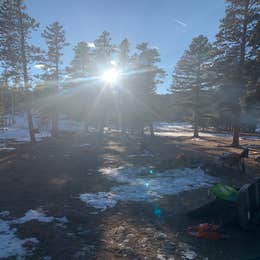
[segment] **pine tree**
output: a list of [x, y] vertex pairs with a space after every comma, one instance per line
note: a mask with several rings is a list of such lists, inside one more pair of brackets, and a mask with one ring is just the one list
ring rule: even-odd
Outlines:
[[[94, 42], [95, 48], [93, 51], [93, 61], [92, 66], [93, 72], [93, 76], [99, 76], [103, 74], [105, 70], [111, 68], [111, 62], [116, 51], [116, 47], [111, 41], [110, 32], [104, 31]], [[110, 89], [104, 86], [105, 82], [101, 82], [101, 85], [99, 85], [98, 103], [99, 108], [95, 115], [97, 119], [99, 125], [100, 133], [103, 133], [105, 123], [108, 121], [111, 116], [112, 100], [112, 96], [113, 94]]]
[[[0, 53], [5, 67], [10, 74], [10, 76], [14, 76], [16, 82], [21, 81], [23, 82], [23, 86], [27, 96], [27, 100], [31, 98], [29, 65], [39, 60], [39, 55], [40, 49], [30, 44], [29, 41], [32, 31], [38, 29], [38, 24], [35, 19], [30, 16], [26, 13], [26, 7], [22, 0], [5, 0], [1, 6], [0, 17], [1, 28], [0, 31], [1, 49]], [[35, 143], [35, 132], [33, 126], [33, 121], [30, 106], [27, 110], [28, 127], [31, 141]]]
[[135, 127], [139, 128], [143, 134], [145, 124], [146, 125], [150, 125], [151, 135], [153, 135], [153, 130], [152, 123], [154, 119], [158, 119], [154, 111], [154, 104], [156, 92], [157, 84], [162, 83], [165, 73], [157, 64], [160, 62], [160, 54], [157, 48], [150, 47], [148, 43], [142, 43], [136, 46], [137, 52], [131, 58], [132, 67], [132, 71], [129, 76], [129, 92], [132, 97], [132, 101], [134, 105], [133, 109], [133, 118]]
[[128, 39], [124, 39], [118, 46], [119, 52], [118, 58], [120, 71], [121, 73], [120, 83], [120, 87], [121, 87], [118, 92], [117, 104], [118, 122], [119, 128], [121, 128], [123, 132], [125, 132], [129, 123], [130, 118], [129, 107], [130, 107], [128, 95], [127, 91], [129, 87], [129, 80], [127, 76], [127, 74], [129, 71], [131, 67], [130, 60], [130, 56], [129, 52], [130, 46]]
[[129, 55], [129, 51], [130, 45], [128, 39], [124, 39], [119, 45], [119, 63], [122, 70], [127, 70], [127, 68], [129, 65], [130, 59]]
[[239, 146], [240, 119], [241, 115], [241, 98], [245, 95], [247, 82], [247, 78], [245, 66], [248, 54], [250, 53], [251, 48], [249, 43], [254, 26], [259, 19], [259, 0], [227, 0], [227, 2], [225, 17], [221, 20], [219, 33], [216, 36], [216, 42], [215, 44], [218, 49], [218, 55], [216, 61], [219, 77], [222, 81], [222, 85], [225, 85], [229, 87], [227, 91], [233, 91], [233, 104], [231, 104], [233, 116], [233, 146]]
[[69, 76], [74, 79], [80, 79], [86, 77], [90, 75], [92, 70], [91, 66], [93, 62], [93, 52], [91, 48], [89, 47], [89, 43], [87, 42], [80, 42], [73, 48], [74, 54], [74, 56], [71, 62], [69, 67], [66, 69], [68, 73]]
[[[42, 35], [47, 45], [48, 50], [44, 62], [44, 68], [45, 72], [43, 76], [47, 80], [51, 82], [51, 86], [53, 86], [53, 94], [57, 94], [59, 90], [59, 82], [61, 77], [62, 71], [60, 65], [62, 64], [63, 48], [68, 45], [65, 38], [65, 32], [62, 25], [57, 22], [55, 22], [46, 27]], [[58, 132], [58, 118], [57, 109], [58, 108], [54, 107], [52, 117], [52, 135], [57, 138]]]
[[213, 49], [206, 36], [200, 35], [194, 38], [193, 39], [189, 47], [178, 62], [176, 66], [175, 70], [173, 74], [173, 84], [171, 88], [172, 93], [182, 93], [182, 102], [183, 107], [189, 107], [193, 113], [193, 117], [194, 137], [199, 137], [199, 123], [202, 119], [203, 109], [205, 109], [205, 105], [202, 105], [203, 98], [202, 97], [202, 92], [209, 89], [211, 87], [209, 75], [209, 67], [212, 61]]

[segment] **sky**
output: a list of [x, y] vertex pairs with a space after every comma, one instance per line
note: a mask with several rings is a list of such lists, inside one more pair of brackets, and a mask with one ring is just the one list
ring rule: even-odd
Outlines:
[[111, 33], [112, 42], [116, 44], [120, 43], [125, 38], [127, 37], [133, 50], [138, 43], [145, 42], [149, 42], [150, 46], [157, 47], [161, 55], [161, 60], [160, 67], [166, 71], [167, 75], [164, 83], [158, 87], [158, 93], [165, 93], [171, 84], [171, 75], [176, 63], [190, 43], [193, 37], [203, 34], [213, 41], [218, 29], [220, 19], [224, 16], [225, 6], [224, 0], [73, 0], [26, 0], [29, 14], [40, 22], [40, 31], [33, 34], [33, 42], [44, 48], [46, 47], [40, 35], [45, 26], [55, 21], [59, 21], [64, 27], [67, 40], [70, 44], [64, 51], [64, 66], [68, 65], [73, 56], [73, 47], [77, 42], [82, 41], [92, 42], [105, 30]]

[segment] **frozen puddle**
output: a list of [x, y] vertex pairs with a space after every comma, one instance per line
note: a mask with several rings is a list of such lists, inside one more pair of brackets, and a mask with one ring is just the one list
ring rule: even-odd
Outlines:
[[120, 201], [151, 201], [159, 199], [166, 195], [174, 195], [184, 191], [196, 189], [203, 187], [208, 187], [217, 182], [217, 179], [204, 173], [204, 172], [201, 168], [192, 169], [188, 168], [180, 170], [180, 169], [169, 170], [162, 172], [156, 172], [152, 169], [143, 167], [139, 168], [131, 167], [121, 167], [119, 168], [108, 168], [101, 170], [102, 174], [118, 182], [118, 185], [113, 187], [109, 192], [86, 193], [79, 196], [81, 200], [91, 206], [98, 209], [105, 210], [108, 208], [113, 207]]
[[[68, 221], [65, 216], [61, 218], [57, 218], [50, 216], [50, 217], [45, 215], [44, 212], [36, 210], [28, 210], [23, 217], [17, 219], [9, 220], [9, 211], [4, 211], [0, 212], [0, 259], [4, 258], [15, 257], [15, 259], [25, 259], [26, 257], [31, 255], [36, 245], [39, 241], [33, 237], [29, 238], [21, 239], [17, 236], [17, 229], [12, 227], [13, 224], [23, 224], [32, 220], [42, 222], [56, 222], [58, 225], [67, 223]], [[26, 244], [28, 244], [30, 249], [26, 248]]]

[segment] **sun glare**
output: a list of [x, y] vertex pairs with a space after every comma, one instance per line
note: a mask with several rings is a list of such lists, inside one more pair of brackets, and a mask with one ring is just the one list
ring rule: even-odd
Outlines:
[[111, 84], [116, 82], [119, 76], [119, 73], [117, 69], [113, 68], [110, 69], [104, 72], [103, 76], [102, 77], [105, 82]]

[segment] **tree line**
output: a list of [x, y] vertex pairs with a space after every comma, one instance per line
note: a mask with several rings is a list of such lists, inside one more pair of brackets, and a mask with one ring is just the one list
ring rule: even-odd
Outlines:
[[[134, 133], [144, 134], [144, 128], [148, 126], [153, 136], [153, 122], [160, 121], [187, 120], [192, 122], [195, 137], [199, 137], [199, 129], [211, 126], [221, 129], [233, 130], [233, 146], [239, 146], [239, 133], [243, 125], [253, 130], [259, 114], [260, 94], [260, 54], [260, 5], [259, 0], [227, 0], [224, 18], [220, 21], [219, 30], [214, 41], [210, 42], [206, 36], [200, 35], [194, 38], [174, 68], [172, 76], [172, 83], [169, 87], [170, 95], [159, 95], [156, 91], [158, 84], [162, 83], [166, 73], [160, 66], [161, 60], [159, 50], [151, 46], [146, 42], [138, 44], [135, 48], [131, 47], [128, 39], [123, 39], [118, 45], [113, 43], [109, 32], [105, 31], [92, 42], [82, 41], [73, 46], [73, 57], [67, 68], [62, 65], [64, 48], [68, 45], [63, 27], [58, 21], [48, 25], [41, 34], [46, 46], [45, 50], [31, 44], [32, 33], [39, 28], [39, 23], [28, 14], [23, 0], [2, 0], [0, 10], [0, 34], [1, 88], [0, 108], [7, 107], [9, 111], [14, 101], [13, 96], [23, 104], [25, 104], [31, 141], [35, 142], [35, 129], [33, 125], [32, 108], [38, 108], [42, 113], [46, 114], [52, 123], [52, 136], [57, 137], [59, 133], [58, 124], [58, 113], [67, 114], [76, 119], [85, 122], [86, 126], [95, 126], [102, 133], [105, 126], [112, 126]], [[100, 76], [111, 67], [116, 68], [120, 73], [119, 80], [111, 84], [104, 82]], [[36, 75], [32, 69], [33, 65], [41, 69]]]

